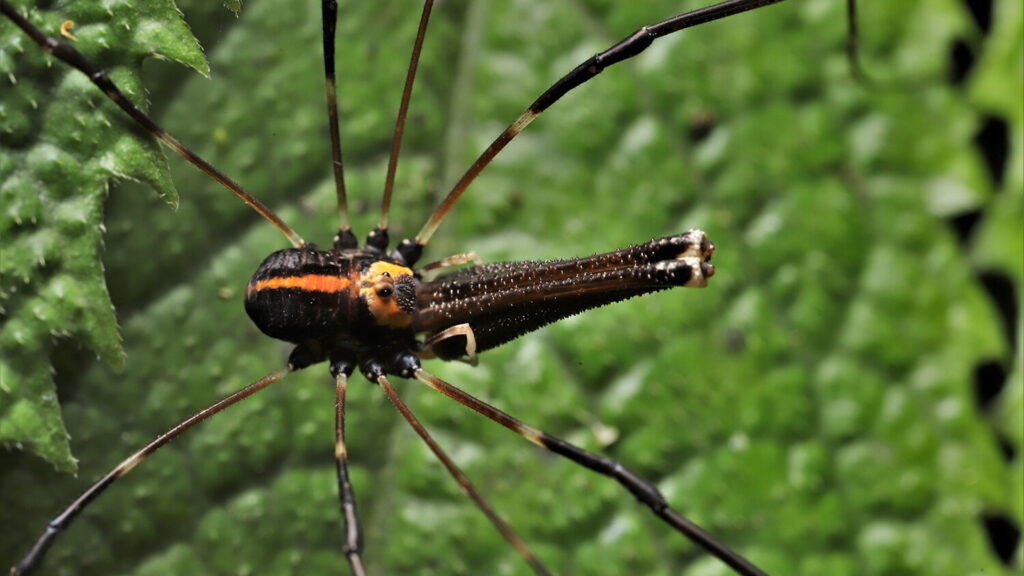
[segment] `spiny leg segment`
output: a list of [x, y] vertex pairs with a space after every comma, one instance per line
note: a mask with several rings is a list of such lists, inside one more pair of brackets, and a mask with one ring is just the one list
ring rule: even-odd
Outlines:
[[507, 428], [533, 443], [605, 476], [615, 479], [666, 523], [743, 576], [767, 576], [764, 572], [748, 560], [721, 543], [697, 525], [681, 515], [671, 507], [656, 487], [618, 462], [583, 449], [528, 425], [495, 407], [475, 397], [422, 369], [414, 371], [414, 377], [431, 388]]
[[173, 137], [126, 97], [112, 81], [106, 72], [69, 44], [59, 39], [47, 36], [24, 17], [10, 4], [5, 0], [0, 0], [0, 11], [12, 21], [46, 52], [54, 56], [87, 76], [105, 95], [148, 132], [179, 155], [225, 187], [281, 231], [293, 246], [298, 248], [305, 245], [304, 240], [271, 210], [243, 188]]
[[279, 381], [292, 371], [291, 367], [278, 370], [258, 380], [192, 416], [158, 437], [123, 461], [83, 493], [58, 516], [49, 522], [46, 529], [29, 552], [10, 572], [11, 576], [18, 576], [31, 573], [37, 566], [58, 535], [69, 526], [84, 508], [101, 494], [112, 484], [131, 470], [158, 449], [197, 424]]

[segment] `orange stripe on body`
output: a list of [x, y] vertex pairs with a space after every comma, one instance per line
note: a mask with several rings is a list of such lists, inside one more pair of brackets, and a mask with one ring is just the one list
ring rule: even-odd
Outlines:
[[326, 275], [316, 275], [282, 277], [259, 281], [252, 287], [253, 291], [293, 288], [314, 292], [335, 293], [348, 290], [350, 283], [349, 279]]

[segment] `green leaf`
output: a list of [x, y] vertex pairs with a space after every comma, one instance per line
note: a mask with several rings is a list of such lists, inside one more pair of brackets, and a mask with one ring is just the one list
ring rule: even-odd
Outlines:
[[[124, 356], [100, 258], [103, 231], [102, 218], [108, 187], [114, 181], [128, 179], [146, 182], [170, 205], [178, 203], [164, 157], [156, 142], [138, 130], [82, 74], [50, 58], [6, 18], [0, 25], [0, 46], [4, 46], [3, 73], [8, 86], [0, 103], [4, 119], [0, 184], [0, 206], [4, 256], [0, 265], [0, 310], [3, 314], [0, 401], [0, 442], [25, 446], [66, 472], [75, 470], [56, 396], [50, 360], [56, 342], [70, 338], [118, 369], [123, 365]], [[62, 21], [73, 21], [74, 45], [104, 67], [130, 100], [145, 104], [139, 76], [144, 57], [157, 56], [181, 62], [207, 73], [205, 59], [170, 1], [151, 1], [137, 7], [128, 2], [76, 3], [43, 11], [17, 1], [14, 6], [47, 34], [58, 35]]]
[[[972, 247], [972, 263], [979, 269], [1002, 276], [1016, 287], [1017, 311], [1024, 309], [1024, 230], [1021, 225], [1024, 220], [1024, 111], [1019, 104], [1024, 98], [1024, 28], [1019, 24], [1024, 17], [1021, 4], [1004, 0], [995, 5], [994, 27], [988, 49], [984, 52], [970, 83], [970, 96], [979, 107], [1003, 119], [1008, 124], [1009, 138], [1003, 192], [986, 211]], [[1016, 331], [1018, 344], [1012, 355], [1006, 386], [996, 401], [996, 407], [992, 412], [993, 422], [1001, 437], [1014, 451], [1016, 456], [1005, 476], [1005, 481], [1011, 499], [1010, 514], [1019, 525], [1024, 524], [1024, 491], [1018, 488], [1024, 484], [1024, 460], [1021, 456], [1024, 445], [1024, 347], [1018, 343], [1024, 329], [1024, 318], [1018, 313], [1015, 327], [1011, 321], [1007, 328]], [[1024, 547], [1018, 547], [1015, 560], [1017, 566], [1024, 565]]]
[[[580, 315], [481, 356], [480, 367], [428, 362], [425, 367], [544, 430], [619, 460], [656, 483], [679, 510], [774, 574], [1012, 574], [991, 552], [979, 519], [986, 512], [1012, 513], [1023, 497], [994, 441], [996, 425], [975, 407], [971, 380], [978, 362], [1011, 356], [998, 320], [972, 268], [975, 252], [960, 245], [944, 218], [967, 207], [982, 210], [985, 219], [1007, 194], [990, 182], [971, 142], [984, 114], [944, 78], [944, 59], [959, 36], [985, 51], [988, 45], [956, 2], [861, 5], [864, 65], [879, 85], [857, 85], [847, 74], [843, 4], [826, 0], [785, 3], [659, 40], [640, 58], [610, 68], [544, 113], [482, 174], [430, 244], [425, 262], [472, 248], [488, 261], [585, 255], [700, 226], [716, 242], [716, 274], [707, 289], [669, 291]], [[241, 311], [242, 286], [267, 253], [287, 245], [280, 233], [195, 169], [172, 158], [173, 179], [184, 196], [176, 214], [159, 208], [145, 189], [119, 185], [107, 210], [106, 273], [127, 346], [123, 373], [70, 352], [58, 357], [56, 383], [81, 473], [73, 479], [26, 455], [9, 452], [0, 463], [0, 510], [19, 527], [0, 536], [0, 559], [14, 561], [65, 503], [126, 456], [189, 415], [283, 364], [290, 349], [259, 334]], [[99, 498], [52, 547], [45, 566], [57, 573], [343, 573], [333, 456], [333, 386], [322, 365], [295, 375], [194, 429], [153, 455]], [[308, 240], [327, 245], [336, 227], [323, 99], [319, 4], [247, 3], [238, 21], [218, 3], [180, 4], [212, 59], [211, 81], [155, 65], [147, 82], [162, 125], [274, 208]], [[638, 28], [681, 11], [680, 3], [501, 3], [441, 3], [431, 20], [400, 165], [391, 237], [409, 237], [480, 150], [553, 81], [590, 55]], [[617, 484], [550, 455], [415, 383], [397, 383], [402, 396], [494, 506], [557, 574], [726, 574], [728, 570], [657, 521]], [[379, 390], [356, 377], [349, 390], [348, 446], [370, 570], [375, 574], [520, 574], [527, 568], [396, 415]], [[410, 5], [343, 5], [338, 30], [342, 139], [357, 231], [374, 225], [394, 120], [418, 15]], [[1004, 231], [990, 236], [1000, 252], [1013, 238]]]

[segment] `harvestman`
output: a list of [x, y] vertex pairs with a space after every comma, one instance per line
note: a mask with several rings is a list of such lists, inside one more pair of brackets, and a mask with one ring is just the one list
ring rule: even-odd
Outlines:
[[105, 73], [68, 43], [40, 32], [5, 0], [0, 0], [0, 10], [47, 52], [87, 75], [108, 97], [151, 134], [228, 189], [278, 228], [294, 247], [271, 254], [250, 280], [245, 297], [246, 310], [263, 333], [296, 344], [286, 369], [276, 371], [194, 415], [155, 440], [114, 468], [53, 520], [30, 552], [11, 572], [28, 574], [41, 562], [50, 545], [88, 503], [155, 450], [199, 422], [282, 379], [287, 373], [327, 360], [336, 382], [336, 455], [339, 495], [345, 523], [344, 551], [354, 574], [364, 574], [360, 527], [347, 468], [344, 428], [346, 381], [357, 368], [369, 380], [381, 386], [393, 404], [505, 538], [540, 575], [550, 572], [479, 494], [398, 397], [386, 375], [413, 378], [521, 435], [527, 440], [619, 482], [661, 520], [743, 575], [764, 574], [761, 570], [672, 509], [656, 488], [615, 461], [586, 451], [525, 424], [421, 369], [420, 358], [460, 359], [475, 362], [477, 353], [500, 345], [547, 324], [594, 307], [675, 286], [704, 287], [714, 271], [709, 261], [715, 247], [699, 229], [596, 256], [569, 260], [478, 265], [424, 282], [421, 273], [429, 269], [475, 262], [473, 255], [458, 255], [418, 269], [413, 268], [440, 223], [483, 168], [536, 117], [569, 91], [597, 75], [605, 68], [639, 54], [661, 36], [782, 0], [733, 0], [671, 18], [639, 30], [576, 67], [548, 89], [493, 141], [460, 179], [414, 238], [403, 240], [389, 252], [388, 215], [403, 130], [413, 82], [433, 1], [425, 3], [403, 92], [388, 168], [379, 222], [361, 249], [349, 224], [339, 136], [334, 67], [334, 32], [337, 2], [323, 1], [326, 92], [340, 224], [332, 249], [320, 250], [304, 241], [288, 225], [244, 189], [170, 136], [122, 94]]

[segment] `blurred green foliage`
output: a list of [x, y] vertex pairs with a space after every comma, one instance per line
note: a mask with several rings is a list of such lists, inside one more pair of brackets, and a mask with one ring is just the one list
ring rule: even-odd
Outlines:
[[[1021, 571], [1021, 551], [1008, 569], [992, 553], [979, 521], [986, 512], [1024, 521], [1022, 353], [1011, 349], [978, 272], [1004, 273], [1021, 293], [1024, 202], [1022, 19], [1019, 1], [996, 2], [992, 31], [984, 36], [957, 1], [863, 4], [861, 51], [870, 82], [851, 81], [844, 53], [845, 16], [842, 2], [818, 0], [782, 4], [661, 40], [640, 58], [609, 70], [544, 113], [477, 181], [432, 243], [425, 261], [472, 249], [487, 261], [584, 255], [699, 226], [717, 243], [716, 275], [705, 291], [676, 290], [587, 313], [483, 355], [478, 368], [430, 363], [426, 367], [532, 424], [617, 459], [657, 482], [677, 508], [774, 574], [994, 574]], [[241, 309], [241, 287], [264, 256], [286, 244], [274, 229], [183, 161], [169, 159], [182, 206], [171, 212], [144, 186], [120, 185], [110, 193], [102, 246], [98, 218], [108, 181], [129, 178], [165, 182], [151, 151], [123, 153], [125, 134], [137, 131], [80, 76], [46, 60], [6, 20], [0, 24], [5, 71], [19, 82], [4, 94], [5, 145], [0, 160], [4, 261], [0, 432], [34, 430], [23, 420], [56, 415], [47, 367], [56, 335], [56, 387], [79, 475], [60, 474], [60, 429], [29, 437], [5, 436], [51, 458], [9, 450], [0, 462], [0, 563], [13, 562], [63, 505], [121, 459], [186, 416], [283, 364], [289, 349], [258, 334]], [[325, 369], [317, 366], [267, 390], [171, 444], [111, 489], [53, 546], [46, 573], [336, 574], [343, 566], [332, 454], [333, 390]], [[152, 61], [145, 85], [160, 123], [274, 208], [308, 240], [328, 245], [334, 226], [316, 3], [246, 2], [238, 20], [218, 3], [179, 3], [211, 61], [211, 79]], [[696, 6], [693, 2], [538, 2], [442, 3], [432, 17], [399, 172], [392, 236], [410, 236], [474, 156], [543, 89], [575, 64], [640, 26]], [[402, 383], [405, 399], [491, 501], [554, 571], [581, 574], [725, 574], [727, 570], [656, 521], [615, 484], [544, 453], [434, 393]], [[521, 574], [527, 568], [467, 500], [375, 389], [356, 377], [350, 389], [349, 440], [370, 568], [377, 574]], [[417, 9], [376, 4], [341, 7], [338, 72], [346, 166], [359, 231], [373, 225]], [[117, 72], [136, 98], [145, 92], [127, 70], [152, 52], [205, 69], [150, 22], [167, 4], [63, 2], [31, 16], [56, 24], [75, 13], [80, 48]], [[111, 370], [119, 355], [109, 323], [79, 324], [32, 306], [59, 265], [92, 295], [104, 270], [125, 343], [124, 370]], [[42, 262], [28, 258], [18, 242], [52, 232], [47, 217], [62, 211], [37, 205], [34, 220], [15, 209], [53, 198], [89, 204], [89, 216]], [[988, 116], [1008, 122], [1010, 146], [1005, 172], [994, 180], [972, 140]], [[990, 410], [979, 411], [971, 389], [975, 367], [994, 360], [1012, 371], [1007, 388]], [[980, 59], [961, 85], [949, 82], [949, 53], [959, 39]], [[47, 181], [29, 161], [40, 148], [67, 155], [60, 183]], [[976, 209], [982, 216], [969, 242], [959, 242], [946, 218]], [[107, 314], [103, 298], [82, 296], [78, 316]], [[35, 326], [30, 349], [10, 331], [20, 317]], [[1009, 465], [998, 449], [997, 437], [1018, 451]], [[79, 131], [80, 106], [100, 116]]]

